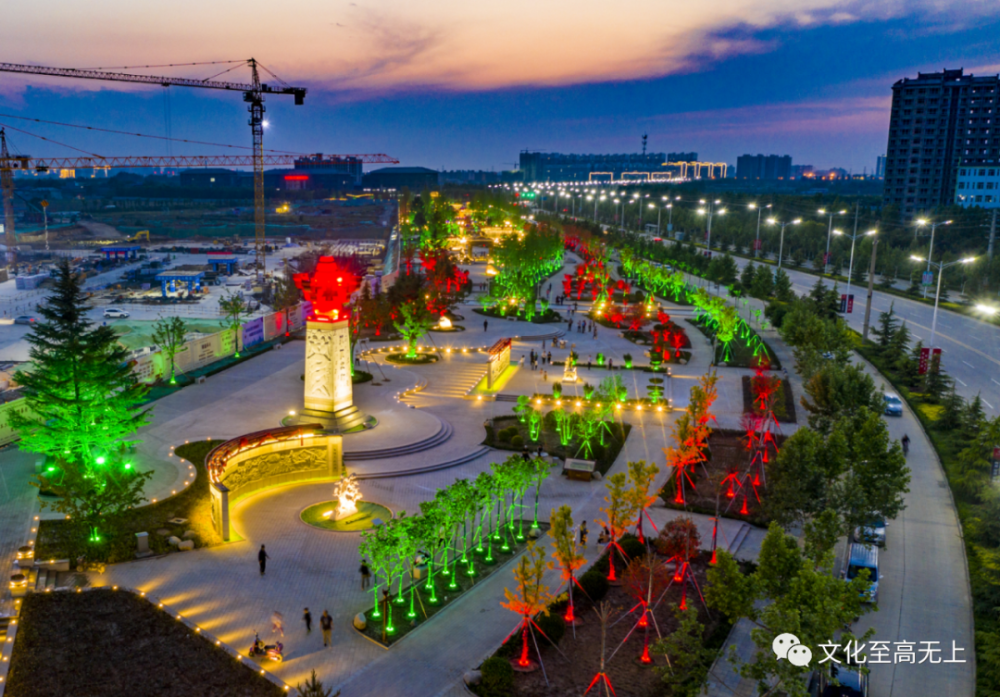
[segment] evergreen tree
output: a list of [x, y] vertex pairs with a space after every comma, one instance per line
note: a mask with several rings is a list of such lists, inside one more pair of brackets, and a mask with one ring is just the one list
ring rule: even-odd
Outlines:
[[750, 294], [755, 297], [766, 300], [770, 297], [774, 286], [772, 273], [769, 266], [765, 265], [760, 265], [755, 271], [750, 290]]
[[738, 278], [739, 270], [733, 257], [727, 252], [721, 258], [719, 268], [718, 282], [722, 285], [726, 286], [730, 286], [736, 282]]
[[943, 429], [949, 431], [963, 427], [966, 407], [965, 403], [961, 396], [956, 392], [954, 384], [952, 384], [942, 397], [941, 402], [942, 409], [938, 418], [938, 425]]
[[73, 274], [66, 260], [58, 268], [55, 291], [38, 310], [44, 319], [34, 325], [27, 339], [30, 344], [31, 367], [15, 374], [23, 390], [26, 408], [11, 412], [10, 424], [21, 436], [21, 449], [46, 455], [54, 463], [32, 484], [57, 495], [56, 502], [42, 504], [68, 516], [78, 533], [87, 533], [91, 542], [101, 542], [98, 526], [113, 527], [116, 517], [145, 500], [141, 491], [153, 472], [138, 473], [127, 459], [127, 449], [138, 442], [130, 437], [149, 420], [149, 410], [140, 408], [148, 390], [134, 375], [128, 363], [128, 351], [118, 343], [117, 336], [108, 326], [96, 326], [88, 319], [80, 279]]
[[944, 373], [941, 364], [941, 354], [935, 355], [932, 352], [924, 382], [924, 391], [928, 400], [932, 403], [938, 403], [949, 387], [952, 383], [951, 378]]
[[54, 292], [38, 310], [43, 320], [34, 324], [27, 340], [30, 345], [30, 367], [17, 373], [14, 380], [22, 386], [26, 409], [11, 412], [10, 424], [21, 435], [21, 449], [48, 455], [64, 466], [79, 468], [92, 467], [96, 458], [137, 443], [129, 437], [148, 422], [148, 410], [140, 409], [148, 390], [136, 377], [128, 365], [128, 353], [110, 327], [94, 325], [88, 318], [80, 279], [72, 273], [67, 260], [59, 265]]
[[341, 693], [332, 694], [332, 688], [325, 688], [322, 682], [317, 677], [315, 669], [312, 669], [310, 678], [304, 684], [297, 684], [296, 689], [299, 697], [338, 697]]
[[878, 350], [879, 356], [885, 356], [886, 350], [894, 340], [896, 334], [899, 330], [899, 321], [894, 311], [894, 302], [891, 303], [889, 311], [880, 313], [877, 324], [871, 329], [872, 333], [876, 340], [875, 344]]
[[985, 413], [982, 405], [982, 401], [979, 392], [967, 405], [962, 415], [962, 433], [965, 439], [971, 439], [977, 437], [983, 425], [986, 421]]
[[911, 334], [905, 320], [893, 335], [889, 343], [882, 352], [883, 361], [894, 371], [899, 375], [905, 375], [909, 372], [910, 362], [908, 354], [908, 346], [911, 339]]
[[923, 347], [923, 342], [918, 340], [910, 352], [910, 357], [911, 371], [903, 376], [907, 387], [914, 388], [923, 384], [924, 376], [919, 374], [919, 364]]
[[756, 267], [752, 261], [744, 267], [740, 276], [740, 283], [745, 292], [749, 293], [752, 286], [756, 271]]
[[777, 300], [784, 302], [789, 302], [795, 297], [790, 280], [784, 269], [778, 269], [774, 278], [774, 293]]

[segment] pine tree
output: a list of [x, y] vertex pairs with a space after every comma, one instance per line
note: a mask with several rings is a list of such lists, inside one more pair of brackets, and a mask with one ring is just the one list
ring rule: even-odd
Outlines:
[[889, 366], [900, 374], [904, 376], [909, 362], [907, 352], [911, 336], [910, 330], [904, 320], [893, 334], [888, 344], [881, 353], [883, 359]]
[[986, 419], [979, 392], [966, 406], [962, 415], [962, 434], [967, 441], [977, 437]]
[[873, 337], [876, 337], [876, 345], [879, 355], [888, 358], [886, 354], [886, 350], [893, 342], [896, 334], [899, 330], [899, 321], [894, 311], [894, 303], [891, 303], [889, 311], [880, 313], [877, 324], [872, 330]]
[[925, 379], [925, 385], [924, 389], [927, 399], [932, 403], [939, 403], [942, 397], [948, 389], [952, 382], [951, 378], [943, 371], [941, 364], [941, 358], [940, 354], [936, 355], [932, 354]]
[[784, 269], [778, 269], [774, 278], [774, 293], [777, 300], [784, 302], [790, 302], [795, 297], [790, 280]]
[[20, 435], [22, 449], [50, 456], [63, 466], [81, 469], [92, 467], [96, 459], [137, 443], [129, 437], [149, 420], [149, 409], [140, 409], [148, 390], [136, 377], [128, 364], [128, 351], [118, 343], [117, 334], [108, 326], [95, 326], [86, 316], [87, 309], [79, 278], [74, 275], [65, 260], [58, 268], [55, 291], [38, 310], [43, 320], [34, 324], [27, 340], [30, 345], [30, 368], [17, 372], [15, 379], [22, 387], [27, 409], [11, 412], [11, 425]]
[[339, 697], [340, 691], [332, 696], [332, 688], [325, 688], [320, 680], [318, 680], [315, 669], [312, 669], [310, 678], [304, 684], [297, 684], [296, 689], [299, 697]]

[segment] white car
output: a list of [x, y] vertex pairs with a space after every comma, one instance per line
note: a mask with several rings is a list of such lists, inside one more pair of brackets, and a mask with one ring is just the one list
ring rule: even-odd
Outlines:
[[129, 313], [117, 308], [106, 308], [103, 314], [103, 318], [127, 318], [130, 316]]

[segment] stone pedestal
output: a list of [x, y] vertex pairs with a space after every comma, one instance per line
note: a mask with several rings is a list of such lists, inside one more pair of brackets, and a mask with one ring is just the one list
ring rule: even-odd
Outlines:
[[344, 431], [364, 423], [364, 417], [353, 404], [349, 326], [348, 319], [332, 322], [309, 320], [307, 324], [304, 399], [304, 408], [301, 413], [301, 421], [321, 422], [328, 428]]

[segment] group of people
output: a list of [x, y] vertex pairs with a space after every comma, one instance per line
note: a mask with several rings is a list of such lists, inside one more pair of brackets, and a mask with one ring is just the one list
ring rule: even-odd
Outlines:
[[[606, 525], [602, 524], [602, 529], [599, 535], [597, 543], [599, 547], [609, 544], [611, 541], [611, 535], [610, 531]], [[586, 521], [582, 521], [579, 530], [580, 544], [585, 547], [587, 544], [589, 533], [586, 523]]]

